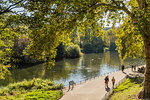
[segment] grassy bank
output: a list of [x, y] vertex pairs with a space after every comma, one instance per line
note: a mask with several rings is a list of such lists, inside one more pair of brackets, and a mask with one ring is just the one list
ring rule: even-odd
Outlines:
[[136, 96], [138, 93], [142, 88], [142, 84], [143, 78], [137, 77], [133, 78], [127, 78], [124, 82], [114, 89], [112, 94], [110, 100], [136, 100]]
[[32, 79], [34, 80], [28, 81], [25, 80], [25, 81], [12, 84], [11, 84], [6, 87], [2, 87], [4, 88], [0, 89], [0, 100], [2, 99], [3, 100], [40, 100], [38, 99], [43, 100], [56, 100], [62, 96], [63, 95], [62, 91], [60, 91], [62, 87], [63, 89], [63, 84], [60, 84], [58, 85], [48, 80], [36, 79]]

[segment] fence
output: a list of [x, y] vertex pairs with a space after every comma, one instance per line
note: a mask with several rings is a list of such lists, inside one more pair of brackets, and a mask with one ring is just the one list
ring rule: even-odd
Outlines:
[[[105, 74], [93, 77], [91, 77], [91, 78], [80, 81], [78, 81], [74, 82], [78, 85], [84, 83], [93, 79], [98, 78], [104, 76], [105, 76], [114, 72], [120, 71], [118, 70], [114, 70], [114, 71], [106, 73]], [[69, 84], [65, 86], [66, 87], [68, 87]], [[68, 83], [69, 83], [69, 82], [68, 81]]]

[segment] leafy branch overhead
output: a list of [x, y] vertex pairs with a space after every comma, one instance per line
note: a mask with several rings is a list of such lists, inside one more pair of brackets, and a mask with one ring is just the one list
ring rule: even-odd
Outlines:
[[[84, 35], [87, 27], [93, 31], [90, 32], [96, 34], [96, 36], [103, 35], [104, 32], [102, 31], [105, 26], [106, 23], [115, 25], [117, 23], [126, 23], [127, 25], [131, 24], [135, 24], [132, 27], [134, 26], [137, 31], [139, 31], [143, 30], [143, 24], [146, 24], [148, 21], [143, 22], [144, 18], [148, 17], [148, 13], [143, 12], [150, 8], [142, 8], [144, 7], [141, 2], [145, 2], [148, 6], [148, 2], [146, 0], [140, 1], [142, 0], [128, 0], [130, 1], [122, 0], [87, 0], [19, 0], [21, 1], [13, 0], [7, 0], [9, 1], [2, 0], [1, 2], [1, 6], [0, 15], [3, 16], [7, 14], [12, 14], [18, 16], [18, 20], [20, 20], [21, 21], [16, 24], [22, 24], [23, 23], [31, 30], [29, 35], [28, 35], [32, 42], [28, 45], [26, 49], [28, 53], [32, 56], [40, 59], [43, 55], [50, 56], [50, 60], [56, 56], [56, 48], [61, 42], [65, 42], [68, 43], [69, 41], [69, 34], [76, 28], [77, 28], [77, 32]], [[118, 46], [118, 50], [123, 51], [123, 48], [119, 47], [120, 42], [117, 42]], [[6, 27], [9, 27], [11, 21], [7, 21]], [[144, 33], [137, 32], [137, 33], [141, 34], [142, 37]], [[14, 21], [16, 22], [16, 20], [12, 20]], [[124, 54], [122, 55], [125, 55], [125, 51]], [[16, 10], [17, 7], [17, 12]], [[131, 31], [134, 32], [136, 31]]]

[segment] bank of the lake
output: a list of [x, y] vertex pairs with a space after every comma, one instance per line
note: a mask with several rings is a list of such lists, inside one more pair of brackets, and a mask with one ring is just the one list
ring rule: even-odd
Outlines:
[[[56, 62], [55, 66], [50, 69], [46, 66], [42, 64], [36, 65], [35, 66], [22, 69], [16, 69], [11, 71], [12, 75], [8, 77], [7, 76], [5, 80], [0, 80], [0, 86], [5, 86], [9, 84], [10, 83], [23, 81], [24, 79], [29, 80], [33, 79], [35, 76], [35, 78], [48, 79], [53, 81], [58, 84], [62, 83], [66, 86], [67, 86], [69, 81], [73, 80], [77, 83], [78, 83], [87, 79], [89, 79], [93, 77], [99, 76], [112, 72], [116, 71], [120, 69], [121, 62], [117, 52], [104, 52], [106, 53], [101, 53], [95, 54], [97, 53], [90, 54], [86, 54], [79, 58], [73, 59], [64, 59], [60, 61]], [[122, 63], [127, 67], [131, 67], [132, 64], [140, 65], [144, 65], [145, 63], [144, 61], [138, 58], [134, 59], [128, 58]]]
[[10, 84], [7, 86], [0, 89], [0, 100], [8, 100], [6, 99], [11, 100], [40, 100], [38, 99], [47, 100], [58, 100], [63, 94], [64, 93], [60, 90], [63, 88], [63, 84], [56, 84], [53, 82], [52, 82], [49, 80], [35, 79], [35, 78], [32, 80], [28, 81], [24, 80], [24, 81], [11, 84]]

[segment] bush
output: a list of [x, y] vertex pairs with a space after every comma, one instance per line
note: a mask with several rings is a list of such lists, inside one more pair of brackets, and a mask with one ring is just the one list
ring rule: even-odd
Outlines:
[[63, 88], [63, 84], [58, 84], [58, 85], [51, 81], [47, 80], [38, 79], [34, 79], [30, 81], [25, 81], [12, 84], [8, 85], [8, 86], [1, 89], [0, 90], [0, 99], [3, 98], [7, 98], [13, 100], [19, 99], [23, 99], [24, 100], [25, 97], [26, 99], [27, 100], [39, 100], [37, 99], [41, 98], [45, 100], [48, 100], [44, 98], [50, 98], [50, 97], [54, 99], [48, 99], [51, 100], [56, 100], [62, 96], [62, 92], [61, 92], [57, 90], [61, 90]]
[[90, 44], [92, 43], [88, 43], [83, 46], [83, 51], [85, 54], [90, 53], [94, 53], [96, 49], [95, 49], [94, 45]]
[[76, 45], [72, 43], [71, 43], [68, 45], [64, 45], [61, 43], [57, 48], [57, 54], [55, 59], [58, 60], [60, 60], [64, 58], [76, 58], [80, 57], [82, 53], [81, 52], [80, 48], [76, 43]]
[[81, 56], [81, 54], [80, 47], [77, 45], [71, 44], [66, 47], [65, 56], [67, 58], [77, 58]]

